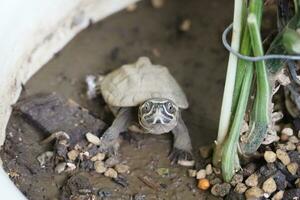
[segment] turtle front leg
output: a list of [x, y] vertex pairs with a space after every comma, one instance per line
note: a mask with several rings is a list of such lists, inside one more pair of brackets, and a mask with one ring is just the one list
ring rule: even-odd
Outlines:
[[194, 162], [192, 152], [192, 147], [190, 138], [187, 127], [186, 126], [180, 115], [177, 126], [172, 130], [172, 132], [174, 136], [173, 150], [171, 152], [169, 156], [169, 160], [170, 159], [172, 164], [176, 163], [183, 166], [193, 166]]
[[127, 107], [128, 108], [120, 108], [112, 124], [104, 133], [101, 138], [100, 137], [101, 141], [100, 148], [99, 146], [100, 151], [105, 152], [111, 155], [116, 155], [118, 151], [119, 145], [119, 137], [120, 133], [127, 131], [128, 127], [131, 123], [133, 119], [132, 113], [132, 109]]

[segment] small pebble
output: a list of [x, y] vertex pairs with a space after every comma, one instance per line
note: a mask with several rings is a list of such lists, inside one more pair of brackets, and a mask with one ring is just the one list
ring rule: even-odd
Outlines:
[[191, 28], [191, 20], [187, 19], [183, 20], [179, 28], [180, 30], [181, 31], [186, 32], [190, 30]]
[[212, 187], [211, 192], [214, 196], [218, 196], [222, 197], [226, 196], [229, 192], [231, 188], [231, 185], [228, 183], [224, 183], [220, 184], [217, 184]]
[[247, 186], [243, 183], [237, 183], [234, 189], [234, 191], [240, 194], [246, 193], [244, 192], [247, 190]]
[[298, 178], [295, 182], [295, 184], [296, 188], [300, 188], [300, 178]]
[[219, 178], [217, 177], [215, 178], [211, 180], [210, 179], [210, 183], [211, 185], [220, 184], [222, 183], [222, 180]]
[[73, 161], [76, 160], [77, 156], [78, 158], [79, 152], [76, 150], [72, 150], [68, 152], [67, 155], [69, 159], [69, 160]]
[[118, 164], [119, 162], [120, 164], [120, 160], [118, 156], [113, 156], [109, 157], [109, 158], [105, 160], [105, 166], [108, 167], [112, 167]]
[[206, 173], [206, 175], [209, 175], [213, 173], [212, 166], [211, 164], [208, 164], [205, 169]]
[[76, 165], [73, 163], [66, 163], [66, 167], [65, 171], [68, 172], [72, 171], [76, 169]]
[[288, 136], [293, 136], [294, 132], [293, 134], [293, 129], [289, 127], [285, 127], [287, 128], [283, 128], [281, 132], [281, 134], [284, 134]]
[[91, 161], [95, 162], [96, 161], [103, 161], [105, 157], [105, 154], [103, 153], [97, 153], [96, 155], [91, 158]]
[[97, 161], [94, 163], [94, 167], [96, 172], [101, 174], [105, 172], [107, 169], [102, 161]]
[[116, 166], [114, 167], [117, 172], [122, 174], [123, 173], [129, 173], [129, 166], [128, 165], [120, 164], [116, 164], [118, 165], [114, 165]]
[[272, 200], [282, 200], [283, 198], [284, 191], [278, 191], [272, 198]]
[[105, 172], [104, 174], [106, 177], [117, 178], [118, 175], [117, 171], [112, 168], [108, 168]]
[[66, 167], [66, 163], [64, 162], [57, 164], [57, 166], [55, 168], [55, 172], [59, 174], [63, 172], [64, 171]]
[[293, 143], [289, 141], [285, 144], [285, 149], [288, 151], [292, 151], [296, 149], [296, 145]]
[[298, 144], [299, 143], [299, 139], [295, 136], [291, 136], [290, 138], [289, 136], [289, 141], [295, 144]]
[[254, 200], [258, 199], [262, 197], [264, 193], [262, 192], [264, 191], [257, 187], [253, 187], [249, 189], [245, 192], [245, 196], [247, 200]]
[[168, 176], [169, 176], [170, 172], [169, 168], [158, 168], [156, 171], [159, 175], [163, 177]]
[[40, 165], [42, 168], [45, 167], [46, 163], [50, 161], [52, 158], [54, 154], [52, 151], [47, 151], [43, 153], [37, 157], [38, 162], [39, 160]]
[[206, 170], [202, 169], [198, 171], [196, 175], [197, 180], [198, 179], [202, 179], [206, 177]]
[[298, 143], [297, 148], [298, 153], [300, 153], [300, 143], [299, 145]]
[[263, 187], [262, 188], [266, 193], [271, 194], [276, 191], [277, 187], [275, 182], [273, 178], [272, 177], [268, 179], [263, 183]]
[[289, 171], [292, 175], [296, 175], [296, 174], [298, 170], [298, 164], [294, 162], [287, 165], [288, 172]]
[[258, 175], [255, 173], [253, 174], [246, 179], [245, 184], [250, 187], [254, 187], [258, 185]]
[[126, 11], [131, 12], [135, 11], [137, 8], [137, 4], [129, 4], [131, 5], [127, 6]]
[[188, 169], [188, 176], [191, 177], [196, 177], [197, 173], [197, 171], [192, 169]]
[[163, 6], [165, 2], [165, 0], [151, 0], [151, 3], [153, 7], [158, 9], [163, 7]]
[[277, 149], [276, 152], [277, 158], [285, 165], [289, 164], [290, 163], [290, 159], [287, 153], [284, 151], [280, 149]]
[[242, 182], [243, 180], [243, 175], [239, 174], [235, 174], [232, 179], [230, 183], [231, 183], [232, 186], [238, 185], [237, 184]]
[[204, 178], [203, 179], [199, 179], [198, 184], [199, 185], [197, 185], [199, 189], [203, 190], [207, 190], [210, 186], [209, 180]]
[[87, 133], [86, 134], [86, 139], [91, 143], [95, 145], [100, 145], [101, 143], [101, 142], [100, 138], [93, 134], [89, 132]]
[[277, 158], [276, 155], [277, 154], [272, 151], [265, 151], [264, 156], [264, 160], [265, 158], [266, 162], [271, 163], [275, 162]]
[[206, 145], [208, 146], [203, 146], [199, 148], [199, 151], [202, 158], [207, 158], [211, 156], [213, 151], [212, 145]]

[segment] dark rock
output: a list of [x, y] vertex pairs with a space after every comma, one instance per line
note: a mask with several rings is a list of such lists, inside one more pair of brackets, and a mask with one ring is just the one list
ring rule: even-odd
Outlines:
[[292, 175], [287, 169], [284, 164], [283, 164], [280, 162], [275, 162], [275, 164], [278, 170], [280, 170], [285, 176], [287, 181], [291, 183], [295, 181], [297, 178], [297, 176], [296, 175]]
[[62, 190], [61, 199], [64, 200], [69, 200], [69, 199], [72, 195], [76, 195], [81, 193], [79, 192], [85, 190], [88, 191], [92, 191], [92, 186], [87, 177], [80, 175], [74, 175], [68, 179]]
[[70, 135], [70, 142], [71, 146], [72, 146], [85, 139], [85, 135], [88, 131], [98, 136], [105, 128], [105, 123], [91, 115], [88, 111], [80, 106], [72, 100], [67, 100], [61, 97], [54, 93], [49, 94], [39, 94], [28, 97], [18, 102], [14, 107], [15, 110], [19, 112], [30, 122], [35, 126], [39, 128], [47, 134], [51, 134], [59, 131], [63, 131]]
[[258, 171], [259, 179], [259, 183], [262, 183], [270, 177], [274, 175], [277, 172], [277, 168], [274, 163], [268, 163], [265, 165], [261, 166], [259, 170]]
[[225, 197], [225, 200], [245, 200], [245, 195], [243, 194], [241, 194], [234, 192], [232, 189], [229, 194]]
[[94, 163], [90, 160], [85, 160], [87, 159], [83, 160], [80, 162], [80, 168], [85, 170], [89, 171], [94, 169]]
[[256, 163], [252, 162], [249, 163], [244, 167], [243, 172], [243, 176], [246, 177], [250, 176], [251, 175], [256, 171], [258, 167]]
[[300, 196], [300, 188], [296, 189], [290, 189], [285, 191], [284, 194], [283, 199], [286, 200], [294, 200], [299, 198]]
[[133, 200], [145, 200], [146, 199], [146, 195], [137, 193], [137, 195], [136, 193], [133, 197]]
[[129, 185], [128, 181], [127, 180], [124, 176], [118, 175], [118, 177], [117, 178], [113, 178], [113, 181], [119, 185], [121, 185], [123, 187], [128, 187]]
[[107, 188], [102, 188], [98, 190], [98, 193], [97, 193], [100, 198], [106, 198], [112, 196], [112, 192]]
[[300, 164], [300, 153], [296, 151], [292, 151], [288, 152], [288, 154], [290, 158], [291, 162], [296, 162], [299, 166]]
[[281, 171], [277, 171], [275, 175], [273, 177], [277, 186], [277, 189], [280, 190], [285, 190], [285, 189], [287, 185], [286, 177], [285, 176]]

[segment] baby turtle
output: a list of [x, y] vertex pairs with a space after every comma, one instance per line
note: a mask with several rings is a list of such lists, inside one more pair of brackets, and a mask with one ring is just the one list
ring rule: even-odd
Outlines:
[[188, 109], [188, 101], [183, 91], [166, 67], [159, 65], [153, 65], [147, 57], [140, 57], [136, 63], [124, 65], [103, 77], [99, 77], [96, 82], [96, 76], [88, 76], [86, 80], [89, 86], [92, 86], [95, 90], [100, 92], [114, 114], [115, 118], [111, 126], [106, 130], [101, 138], [101, 143], [100, 147], [104, 152], [116, 154], [119, 146], [118, 141], [119, 134], [128, 130], [129, 127], [138, 121], [138, 130], [143, 133], [160, 134], [166, 133], [172, 131], [174, 138], [174, 145], [169, 157], [172, 163], [177, 163], [186, 166], [192, 166], [194, 163], [192, 156], [192, 148], [188, 130], [181, 116], [181, 109]]

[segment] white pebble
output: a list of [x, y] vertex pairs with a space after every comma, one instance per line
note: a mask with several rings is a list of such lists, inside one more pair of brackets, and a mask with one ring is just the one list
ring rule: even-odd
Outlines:
[[181, 31], [186, 32], [190, 30], [191, 26], [191, 20], [187, 19], [185, 19], [181, 24], [179, 28]]
[[44, 168], [46, 164], [46, 163], [50, 161], [54, 154], [52, 151], [47, 151], [43, 153], [37, 157], [37, 159], [39, 162], [41, 167]]
[[101, 174], [105, 172], [107, 169], [102, 161], [97, 161], [94, 163], [94, 167], [96, 172]]
[[76, 169], [76, 165], [73, 163], [66, 163], [66, 167], [65, 171], [67, 172], [72, 171]]
[[266, 193], [271, 194], [276, 191], [277, 187], [274, 179], [272, 177], [268, 179], [263, 183], [263, 187], [262, 188]]
[[245, 192], [246, 199], [249, 200], [253, 200], [258, 199], [263, 196], [263, 192], [260, 188], [256, 187], [253, 187], [249, 189]]
[[235, 186], [234, 191], [236, 192], [240, 194], [246, 193], [244, 192], [247, 190], [247, 186], [243, 183], [239, 183]]
[[165, 2], [165, 0], [151, 0], [151, 3], [154, 8], [162, 8]]
[[129, 166], [127, 165], [122, 164], [119, 164], [115, 165], [114, 169], [119, 173], [129, 173]]
[[247, 186], [254, 187], [258, 185], [258, 175], [255, 173], [251, 175], [246, 179], [245, 183]]
[[93, 134], [89, 132], [87, 133], [86, 134], [86, 139], [91, 143], [95, 145], [100, 145], [101, 143], [101, 142], [100, 138]]
[[281, 134], [284, 134], [288, 136], [292, 136], [293, 134], [293, 129], [289, 127], [285, 127], [287, 128], [283, 128], [281, 132]]
[[108, 168], [105, 172], [104, 174], [106, 177], [117, 178], [118, 174], [117, 171], [116, 171], [112, 168]]
[[288, 154], [284, 151], [280, 149], [277, 149], [276, 152], [277, 157], [284, 165], [288, 165], [290, 163], [290, 159]]
[[289, 139], [289, 141], [295, 144], [298, 144], [299, 143], [299, 139], [295, 136], [291, 136]]
[[78, 158], [79, 152], [76, 150], [72, 150], [68, 152], [67, 155], [69, 159], [69, 160], [73, 161], [76, 160], [77, 156]]
[[66, 167], [66, 163], [64, 162], [57, 164], [57, 166], [55, 168], [55, 172], [59, 174], [63, 172], [64, 171]]
[[206, 170], [202, 169], [198, 171], [196, 175], [197, 180], [198, 179], [202, 179], [206, 177]]
[[278, 191], [272, 198], [272, 200], [282, 200], [283, 199], [284, 191]]
[[205, 169], [206, 173], [206, 175], [209, 175], [213, 173], [212, 165], [210, 164], [208, 164]]
[[264, 156], [264, 160], [265, 158], [266, 162], [271, 163], [275, 162], [277, 157], [276, 158], [276, 153], [275, 153], [272, 151], [265, 151]]
[[296, 174], [298, 170], [298, 164], [294, 162], [287, 165], [288, 172], [289, 171], [292, 175], [296, 175]]
[[105, 156], [105, 154], [103, 153], [97, 153], [96, 155], [91, 158], [91, 161], [95, 162], [96, 161], [100, 161], [104, 160]]
[[188, 173], [189, 177], [196, 177], [197, 173], [197, 171], [192, 169], [188, 169]]

